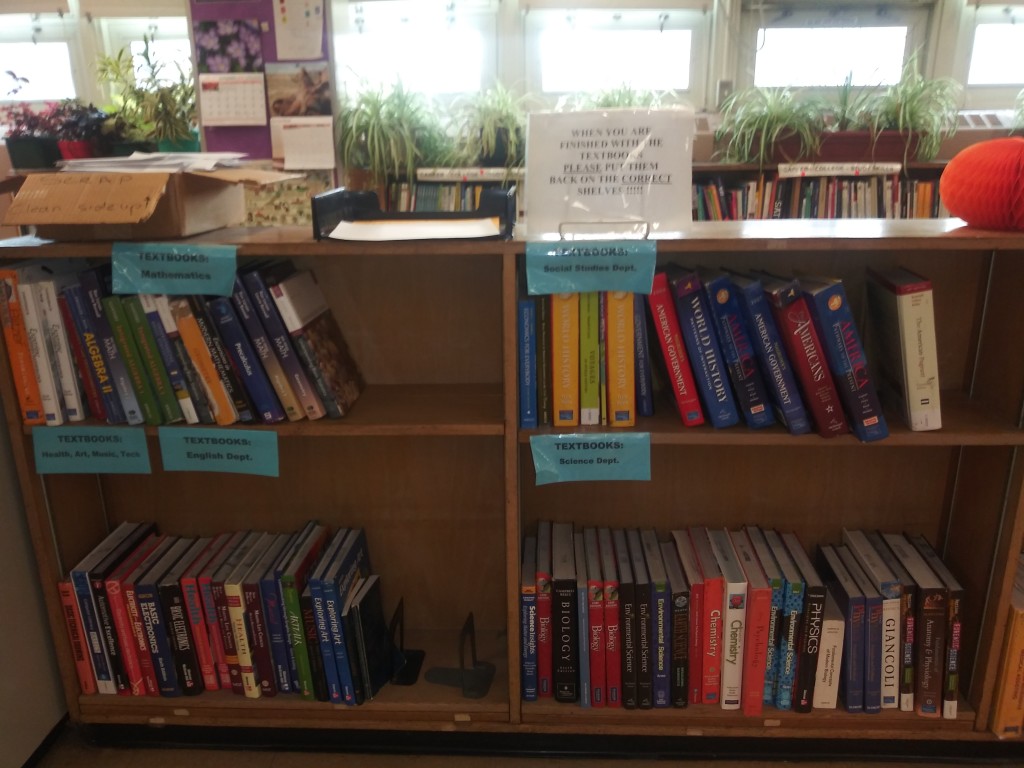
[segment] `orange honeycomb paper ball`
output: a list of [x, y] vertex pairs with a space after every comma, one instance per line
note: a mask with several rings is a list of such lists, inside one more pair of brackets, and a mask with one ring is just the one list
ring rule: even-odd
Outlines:
[[967, 147], [950, 160], [940, 177], [940, 196], [949, 212], [974, 227], [997, 230], [1024, 230], [1024, 137], [1009, 137], [984, 141]]

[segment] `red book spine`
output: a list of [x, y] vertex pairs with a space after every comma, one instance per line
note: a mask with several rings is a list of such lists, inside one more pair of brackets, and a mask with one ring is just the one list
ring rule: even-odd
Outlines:
[[553, 697], [553, 666], [552, 617], [552, 589], [550, 572], [537, 571], [537, 593], [536, 598], [537, 620], [537, 649], [538, 697]]
[[274, 675], [274, 665], [259, 583], [242, 583], [242, 596], [245, 608], [245, 614], [249, 627], [252, 660], [262, 696], [274, 696], [277, 692]]
[[794, 367], [804, 395], [807, 407], [811, 412], [818, 434], [826, 438], [847, 433], [848, 427], [822, 346], [805, 299], [800, 296], [783, 306], [773, 303], [772, 308], [787, 353]]
[[607, 675], [605, 665], [606, 648], [605, 627], [605, 611], [602, 581], [589, 578], [587, 588], [588, 599], [589, 647], [589, 660], [591, 695], [590, 699], [592, 707], [606, 707], [607, 691]]
[[111, 578], [106, 581], [107, 597], [121, 653], [127, 687], [118, 693], [122, 695], [140, 696], [144, 695], [145, 689], [142, 672], [127, 610], [127, 605], [120, 578]]
[[605, 679], [605, 699], [607, 707], [622, 707], [622, 680], [620, 604], [618, 598], [618, 581], [606, 580], [603, 585], [604, 591], [604, 628], [605, 650], [604, 657]]
[[221, 687], [215, 664], [213, 652], [210, 641], [210, 635], [207, 629], [197, 578], [193, 575], [184, 575], [180, 582], [188, 618], [192, 629], [193, 641], [205, 690], [217, 690]]
[[127, 614], [130, 624], [134, 647], [142, 676], [145, 695], [150, 696], [160, 696], [159, 685], [147, 642], [143, 620], [135, 595], [135, 583], [122, 582], [121, 588], [125, 601]]
[[63, 614], [68, 633], [69, 641], [82, 694], [87, 695], [95, 694], [97, 690], [90, 658], [86, 652], [84, 639], [85, 635], [78, 604], [73, 588], [69, 580], [61, 580], [58, 585]]
[[84, 351], [80, 334], [75, 331], [76, 328], [67, 298], [62, 293], [58, 297], [58, 305], [64, 325], [68, 330], [67, 336], [69, 344], [86, 398], [91, 416], [104, 421], [107, 416], [103, 402], [95, 381], [90, 372], [89, 363]]
[[705, 591], [703, 582], [696, 581], [691, 585], [689, 610], [690, 614], [689, 627], [690, 631], [688, 665], [688, 676], [691, 692], [689, 699], [690, 703], [697, 704], [703, 703], [703, 640], [706, 625], [704, 614]]
[[677, 408], [683, 423], [689, 426], [696, 426], [704, 423], [704, 416], [701, 408], [693, 374], [686, 352], [679, 325], [673, 297], [670, 289], [667, 275], [662, 272], [655, 272], [651, 292], [648, 297], [648, 302], [666, 369]]
[[218, 681], [218, 688], [229, 689], [231, 685], [230, 673], [227, 664], [225, 650], [212, 588], [212, 580], [209, 574], [200, 574], [197, 581], [204, 608], [204, 617], [209, 645], [211, 650]]
[[703, 625], [706, 629], [702, 644], [702, 703], [720, 705], [723, 611], [723, 600], [724, 584], [721, 577], [705, 579], [704, 590]]
[[746, 716], [759, 716], [763, 710], [764, 685], [766, 669], [767, 647], [771, 606], [771, 587], [748, 587], [748, 597], [744, 641], [744, 663], [741, 693], [741, 709]]

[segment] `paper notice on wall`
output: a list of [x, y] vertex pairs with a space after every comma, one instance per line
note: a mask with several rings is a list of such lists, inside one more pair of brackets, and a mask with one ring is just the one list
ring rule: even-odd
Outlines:
[[329, 116], [299, 118], [271, 118], [272, 155], [276, 159], [283, 159], [283, 167], [288, 170], [331, 169], [335, 168], [335, 159], [333, 135], [333, 119]]
[[207, 127], [218, 126], [267, 126], [267, 112], [264, 74], [260, 71], [255, 73], [207, 74], [199, 74], [200, 96], [199, 100], [202, 124]]
[[273, 3], [274, 9], [274, 30], [277, 56], [278, 60], [313, 60], [325, 58], [324, 47], [324, 29], [325, 25], [323, 0], [277, 0]]
[[535, 240], [581, 239], [657, 238], [678, 236], [692, 220], [692, 151], [696, 123], [692, 109], [676, 107], [664, 109], [614, 109], [559, 113], [530, 113], [528, 121], [526, 164], [526, 212], [527, 238]]

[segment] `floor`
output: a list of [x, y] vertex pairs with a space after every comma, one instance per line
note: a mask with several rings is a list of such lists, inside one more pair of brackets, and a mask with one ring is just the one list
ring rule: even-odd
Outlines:
[[607, 758], [576, 758], [537, 754], [528, 756], [363, 754], [348, 752], [293, 751], [273, 749], [207, 749], [178, 746], [172, 748], [151, 746], [129, 747], [98, 744], [91, 735], [67, 724], [56, 732], [49, 746], [26, 765], [35, 768], [383, 768], [566, 768], [649, 768], [676, 763], [688, 766], [713, 765], [717, 768], [762, 768], [766, 766], [792, 764], [807, 768], [862, 768], [884, 764], [888, 768], [919, 768], [923, 765], [975, 765], [1004, 767], [1024, 765], [1024, 743], [1016, 745], [1021, 748], [967, 759], [938, 758], [893, 760], [888, 757], [857, 760], [841, 757], [781, 758], [768, 753], [748, 760], [714, 759], [709, 756], [659, 758], [631, 758], [627, 756]]

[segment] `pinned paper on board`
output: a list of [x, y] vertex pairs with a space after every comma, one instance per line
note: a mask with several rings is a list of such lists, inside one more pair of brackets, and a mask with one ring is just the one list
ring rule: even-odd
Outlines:
[[333, 118], [329, 116], [312, 117], [271, 118], [272, 153], [275, 159], [283, 159], [283, 167], [287, 170], [333, 169], [335, 165], [333, 134]]

